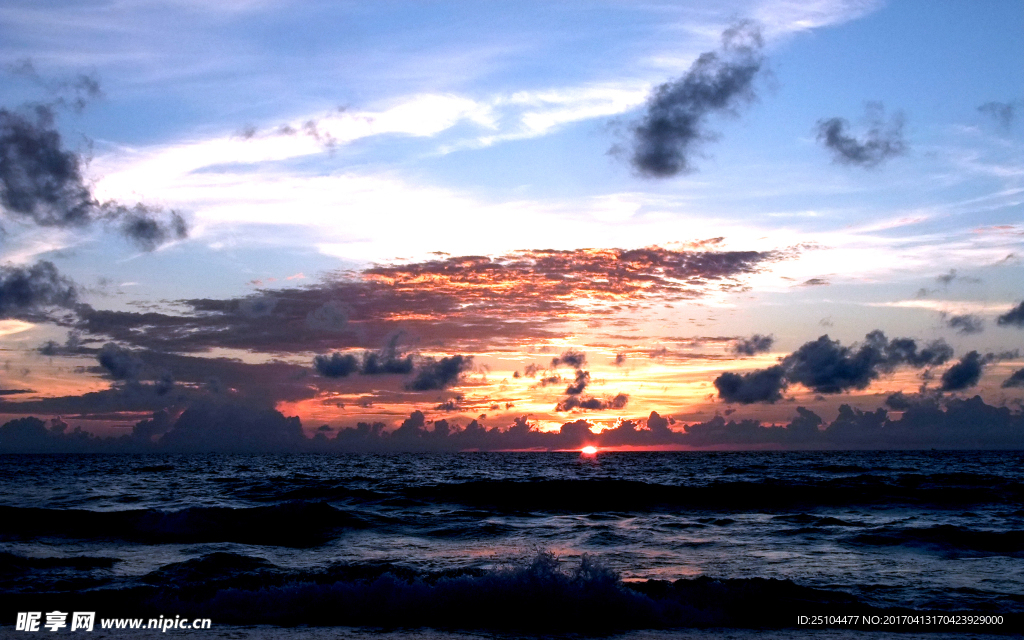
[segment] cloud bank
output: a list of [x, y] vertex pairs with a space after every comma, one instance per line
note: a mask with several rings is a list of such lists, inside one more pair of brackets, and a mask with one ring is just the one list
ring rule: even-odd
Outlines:
[[943, 406], [926, 397], [908, 403], [899, 419], [892, 419], [884, 408], [866, 412], [843, 404], [836, 419], [829, 424], [812, 411], [797, 406], [794, 418], [786, 425], [765, 425], [755, 420], [729, 421], [719, 416], [705, 422], [672, 425], [655, 411], [645, 420], [626, 420], [597, 434], [585, 420], [566, 422], [556, 431], [541, 431], [521, 417], [506, 427], [487, 428], [474, 420], [462, 427], [442, 419], [429, 423], [423, 413], [415, 411], [398, 428], [389, 429], [382, 423], [363, 423], [337, 430], [333, 438], [322, 428], [311, 439], [305, 436], [298, 418], [289, 418], [274, 410], [230, 403], [201, 402], [173, 419], [164, 411], [138, 423], [131, 434], [116, 438], [99, 438], [54, 419], [49, 424], [36, 418], [23, 418], [0, 425], [0, 453], [32, 452], [408, 452], [490, 450], [577, 450], [585, 445], [603, 448], [631, 447], [840, 449], [993, 448], [1024, 448], [1024, 414], [988, 405], [978, 396], [965, 399], [951, 399]]

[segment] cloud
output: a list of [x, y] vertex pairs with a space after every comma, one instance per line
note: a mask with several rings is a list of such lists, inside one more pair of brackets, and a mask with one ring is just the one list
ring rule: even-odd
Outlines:
[[796, 286], [830, 286], [830, 281], [826, 279], [820, 278], [811, 278], [804, 281]]
[[865, 119], [868, 127], [863, 137], [859, 139], [852, 136], [847, 132], [849, 124], [845, 119], [838, 117], [820, 120], [817, 124], [817, 139], [832, 152], [834, 161], [838, 163], [868, 167], [875, 167], [890, 158], [902, 155], [906, 152], [907, 146], [903, 138], [904, 119], [901, 113], [894, 114], [887, 124], [884, 119], [884, 108], [881, 103], [874, 102], [866, 105]]
[[901, 391], [897, 391], [886, 398], [885, 405], [891, 409], [898, 411], [903, 411], [913, 406], [914, 402], [912, 398]]
[[336, 301], [328, 301], [319, 307], [307, 313], [305, 320], [306, 328], [314, 331], [329, 332], [333, 333], [345, 331], [348, 327], [348, 316], [342, 304]]
[[971, 351], [948, 369], [941, 377], [941, 390], [946, 391], [961, 390], [976, 385], [980, 378], [985, 361], [977, 351]]
[[628, 404], [629, 396], [623, 393], [620, 393], [615, 396], [610, 398], [600, 398], [578, 395], [570, 395], [560, 400], [556, 406], [554, 411], [561, 412], [567, 412], [575, 410], [593, 410], [622, 409]]
[[574, 382], [567, 387], [565, 391], [565, 395], [570, 396], [579, 396], [590, 383], [590, 372], [577, 368]]
[[919, 347], [915, 340], [907, 338], [887, 339], [883, 332], [876, 330], [866, 335], [861, 345], [845, 346], [825, 335], [805, 344], [783, 359], [779, 365], [745, 374], [723, 373], [714, 382], [721, 398], [728, 402], [752, 403], [757, 402], [774, 402], [781, 399], [781, 394], [789, 384], [797, 383], [816, 393], [830, 394], [865, 388], [882, 374], [891, 372], [901, 365], [919, 368], [941, 365], [953, 355], [952, 347], [940, 339]]
[[396, 343], [401, 334], [396, 334], [389, 342], [387, 347], [379, 352], [369, 351], [363, 352], [361, 362], [352, 354], [334, 353], [330, 355], [318, 355], [314, 357], [313, 364], [315, 369], [320, 375], [330, 378], [337, 378], [346, 377], [356, 372], [366, 376], [394, 374], [403, 375], [411, 373], [413, 369], [412, 355], [399, 356], [396, 352]]
[[492, 450], [564, 450], [589, 445], [605, 448], [628, 446], [654, 446], [828, 449], [1024, 448], [1024, 414], [986, 404], [980, 397], [946, 400], [944, 408], [936, 398], [902, 396], [900, 419], [892, 420], [884, 409], [866, 411], [841, 404], [837, 418], [829, 424], [812, 411], [797, 406], [794, 418], [785, 426], [763, 425], [756, 420], [728, 421], [720, 415], [702, 423], [673, 423], [653, 411], [646, 420], [625, 420], [597, 434], [585, 419], [564, 423], [558, 430], [542, 431], [520, 416], [509, 426], [488, 428], [474, 420], [463, 427], [443, 419], [430, 423], [422, 412], [415, 411], [397, 428], [390, 429], [382, 423], [363, 423], [334, 430], [317, 429], [314, 438], [305, 438], [299, 418], [287, 417], [274, 409], [223, 401], [201, 401], [173, 420], [168, 412], [158, 412], [136, 424], [131, 436], [98, 438], [58, 420], [47, 422], [32, 417], [13, 420], [0, 427], [0, 453], [105, 452], [388, 452]]
[[551, 364], [552, 367], [557, 367], [563, 364], [578, 369], [582, 367], [586, 362], [586, 357], [585, 353], [572, 349], [568, 349], [558, 357], [552, 359]]
[[170, 212], [166, 221], [155, 217], [164, 212], [139, 204], [130, 208], [119, 205], [103, 206], [104, 217], [118, 221], [119, 230], [123, 235], [144, 250], [151, 251], [170, 241], [188, 238], [188, 227], [183, 217], [177, 212]]
[[[958, 275], [957, 269], [950, 269], [948, 273], [937, 276], [935, 280], [944, 286], [942, 287], [947, 287], [955, 281], [959, 281], [973, 284], [977, 284], [982, 281], [980, 279], [968, 276]], [[927, 293], [927, 290], [921, 289]]]
[[806, 343], [783, 361], [789, 381], [801, 384], [807, 388], [818, 393], [838, 393], [852, 389], [863, 389], [883, 373], [891, 372], [896, 366], [907, 365], [915, 367], [934, 366], [944, 363], [952, 354], [952, 348], [941, 340], [932, 342], [919, 350], [916, 342], [912, 339], [898, 338], [889, 341], [881, 331], [875, 331], [865, 335], [865, 342], [857, 348], [844, 346], [825, 335], [812, 342]]
[[78, 74], [72, 78], [58, 79], [48, 79], [39, 74], [31, 59], [26, 58], [9, 65], [7, 71], [13, 75], [29, 79], [49, 93], [54, 99], [46, 106], [53, 107], [68, 107], [80, 113], [91, 101], [101, 98], [103, 94], [99, 81], [95, 75], [87, 74]]
[[741, 338], [736, 340], [733, 346], [733, 350], [736, 354], [752, 356], [760, 353], [769, 351], [774, 343], [774, 337], [769, 335], [754, 334], [748, 338]]
[[0, 318], [12, 318], [39, 317], [47, 307], [73, 308], [77, 301], [78, 289], [72, 281], [61, 275], [51, 262], [41, 261], [29, 267], [0, 266]]
[[1023, 301], [1008, 312], [998, 317], [997, 322], [1000, 326], [1009, 325], [1024, 328], [1024, 301]]
[[1024, 388], [1024, 368], [1023, 368], [1016, 371], [1000, 385], [1003, 388], [1010, 388], [1019, 387]]
[[718, 135], [707, 129], [706, 119], [714, 113], [735, 114], [739, 106], [754, 100], [753, 82], [763, 65], [764, 59], [761, 53], [763, 42], [759, 26], [750, 21], [743, 21], [722, 33], [722, 46], [718, 51], [702, 53], [682, 78], [659, 86], [648, 101], [643, 119], [633, 128], [633, 146], [632, 165], [643, 176], [663, 178], [694, 171], [693, 156], [700, 144], [716, 139]]
[[443, 357], [439, 359], [427, 358], [419, 364], [417, 375], [407, 386], [408, 390], [421, 391], [443, 389], [456, 383], [463, 371], [468, 370], [472, 364], [472, 356], [455, 355], [450, 357]]
[[744, 404], [765, 402], [774, 403], [782, 398], [782, 394], [788, 385], [784, 369], [780, 366], [774, 366], [762, 370], [741, 374], [726, 371], [714, 380], [714, 385], [718, 391], [719, 397], [728, 402], [736, 402]]
[[350, 354], [334, 353], [330, 355], [318, 355], [314, 357], [313, 364], [316, 371], [322, 376], [331, 378], [346, 377], [358, 369], [358, 362], [354, 355]]
[[113, 225], [126, 237], [144, 250], [151, 250], [170, 240], [185, 238], [188, 231], [184, 219], [176, 211], [165, 214], [160, 210], [140, 204], [130, 207], [114, 202], [99, 203], [83, 179], [79, 155], [63, 148], [60, 134], [55, 127], [53, 110], [46, 106], [35, 106], [27, 116], [0, 108], [0, 204], [7, 217], [46, 227], [76, 228], [103, 221]]
[[[584, 313], [592, 317], [611, 315], [652, 300], [698, 300], [713, 291], [729, 291], [743, 286], [738, 279], [781, 257], [773, 252], [733, 251], [690, 251], [648, 247], [640, 249], [599, 249], [520, 251], [494, 257], [462, 256], [404, 264], [376, 265], [359, 272], [331, 274], [321, 283], [298, 288], [275, 289], [274, 293], [231, 299], [195, 299], [179, 301], [180, 313], [113, 311], [79, 305], [78, 331], [157, 351], [193, 352], [222, 347], [274, 353], [322, 353], [385, 343], [402, 330], [426, 344], [442, 344], [451, 351], [493, 347], [497, 344], [553, 338], [567, 318]], [[364, 360], [363, 373], [409, 373], [412, 361], [386, 349]]]
[[1016, 117], [1018, 102], [1004, 102], [992, 101], [983, 104], [978, 107], [978, 111], [990, 117], [998, 123], [1002, 129], [1006, 130], [1010, 129]]
[[[0, 413], [25, 415], [33, 412], [50, 415], [125, 418], [124, 413], [152, 412], [174, 407], [179, 409], [204, 401], [235, 401], [263, 407], [272, 406], [278, 402], [295, 402], [313, 398], [319, 391], [307, 367], [274, 360], [261, 363], [250, 363], [223, 357], [201, 357], [146, 350], [131, 351], [115, 345], [107, 351], [114, 356], [107, 364], [89, 368], [85, 372], [114, 377], [114, 371], [119, 376], [109, 389], [72, 396], [60, 396], [10, 402], [0, 397]], [[98, 360], [103, 350], [80, 347], [76, 354], [90, 356]]]
[[[551, 360], [551, 367], [566, 365], [575, 367], [575, 376], [573, 381], [566, 387], [563, 398], [556, 404], [555, 411], [560, 412], [565, 412], [577, 410], [591, 410], [620, 409], [625, 407], [628, 402], [628, 395], [622, 393], [610, 398], [598, 398], [583, 394], [591, 381], [591, 375], [589, 371], [581, 369], [586, 363], [586, 356], [583, 352], [573, 349], [569, 349]], [[562, 382], [562, 377], [558, 375], [553, 375], [542, 379], [538, 385], [542, 387]]]
[[[105, 371], [116, 381], [123, 382], [124, 386], [113, 390], [135, 396], [154, 393], [158, 396], [163, 396], [173, 389], [175, 385], [175, 381], [170, 371], [149, 366], [136, 354], [113, 343], [105, 343], [98, 353], [97, 358], [101, 368]], [[140, 382], [143, 378], [154, 382], [145, 386]]]
[[984, 330], [984, 321], [978, 316], [971, 314], [963, 314], [961, 315], [954, 315], [947, 318], [946, 323], [948, 327], [955, 329], [960, 333], [966, 335], [980, 333]]
[[191, 407], [183, 412], [168, 432], [160, 438], [160, 449], [183, 452], [276, 452], [300, 450], [306, 442], [299, 418], [287, 418], [273, 409], [260, 408], [245, 404], [205, 402]]
[[955, 391], [974, 386], [979, 382], [984, 366], [993, 362], [1016, 359], [1019, 355], [1019, 351], [1015, 350], [1001, 353], [988, 353], [983, 356], [976, 351], [972, 351], [964, 356], [944, 373], [941, 379], [941, 391]]
[[39, 106], [34, 111], [34, 119], [0, 108], [0, 203], [9, 213], [28, 218], [42, 226], [64, 226], [87, 223], [94, 212], [95, 202], [81, 175], [79, 158], [75, 153], [61, 149], [61, 137], [54, 127], [54, 117], [50, 108]]
[[373, 375], [392, 374], [403, 375], [411, 373], [413, 369], [412, 355], [398, 355], [397, 342], [401, 336], [400, 332], [392, 336], [385, 347], [379, 352], [368, 351], [364, 353], [362, 366], [359, 372], [363, 375]]
[[96, 357], [100, 365], [104, 369], [116, 380], [138, 380], [144, 367], [144, 363], [132, 352], [113, 343], [105, 343]]

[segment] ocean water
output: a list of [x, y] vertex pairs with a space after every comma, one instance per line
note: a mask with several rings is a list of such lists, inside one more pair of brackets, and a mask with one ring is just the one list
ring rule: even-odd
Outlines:
[[[1024, 632], [1024, 452], [830, 452], [496, 453], [381, 455], [0, 455], [0, 635], [28, 637], [14, 627], [19, 612], [96, 611], [95, 637], [148, 637], [189, 634], [206, 637], [467, 638], [610, 635], [615, 637], [746, 638], [770, 628], [774, 637], [850, 638], [899, 631], [907, 638]], [[99, 629], [99, 618], [210, 618], [207, 631]]]

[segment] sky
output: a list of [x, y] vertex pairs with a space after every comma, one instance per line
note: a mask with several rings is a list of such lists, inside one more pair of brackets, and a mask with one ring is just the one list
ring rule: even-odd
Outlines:
[[914, 407], [959, 408], [977, 395], [984, 406], [1020, 414], [1024, 396], [1024, 3], [851, 0], [690, 2], [292, 2], [285, 0], [91, 0], [72, 2], [10, 1], [0, 9], [0, 422], [36, 415], [56, 438], [70, 426], [103, 437], [126, 435], [157, 441], [185, 415], [230, 405], [300, 419], [298, 437], [330, 439], [362, 422], [381, 432], [476, 428], [543, 432], [576, 423], [592, 433], [627, 426], [647, 433], [633, 444], [684, 446], [668, 435], [656, 444], [648, 434], [718, 420], [786, 425], [812, 412], [823, 424], [883, 410], [892, 422]]

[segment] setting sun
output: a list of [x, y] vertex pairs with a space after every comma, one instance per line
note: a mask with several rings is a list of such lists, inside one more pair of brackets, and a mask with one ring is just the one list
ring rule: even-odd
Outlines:
[[598, 451], [597, 447], [593, 446], [586, 446], [581, 449], [581, 453], [584, 455], [595, 455]]

